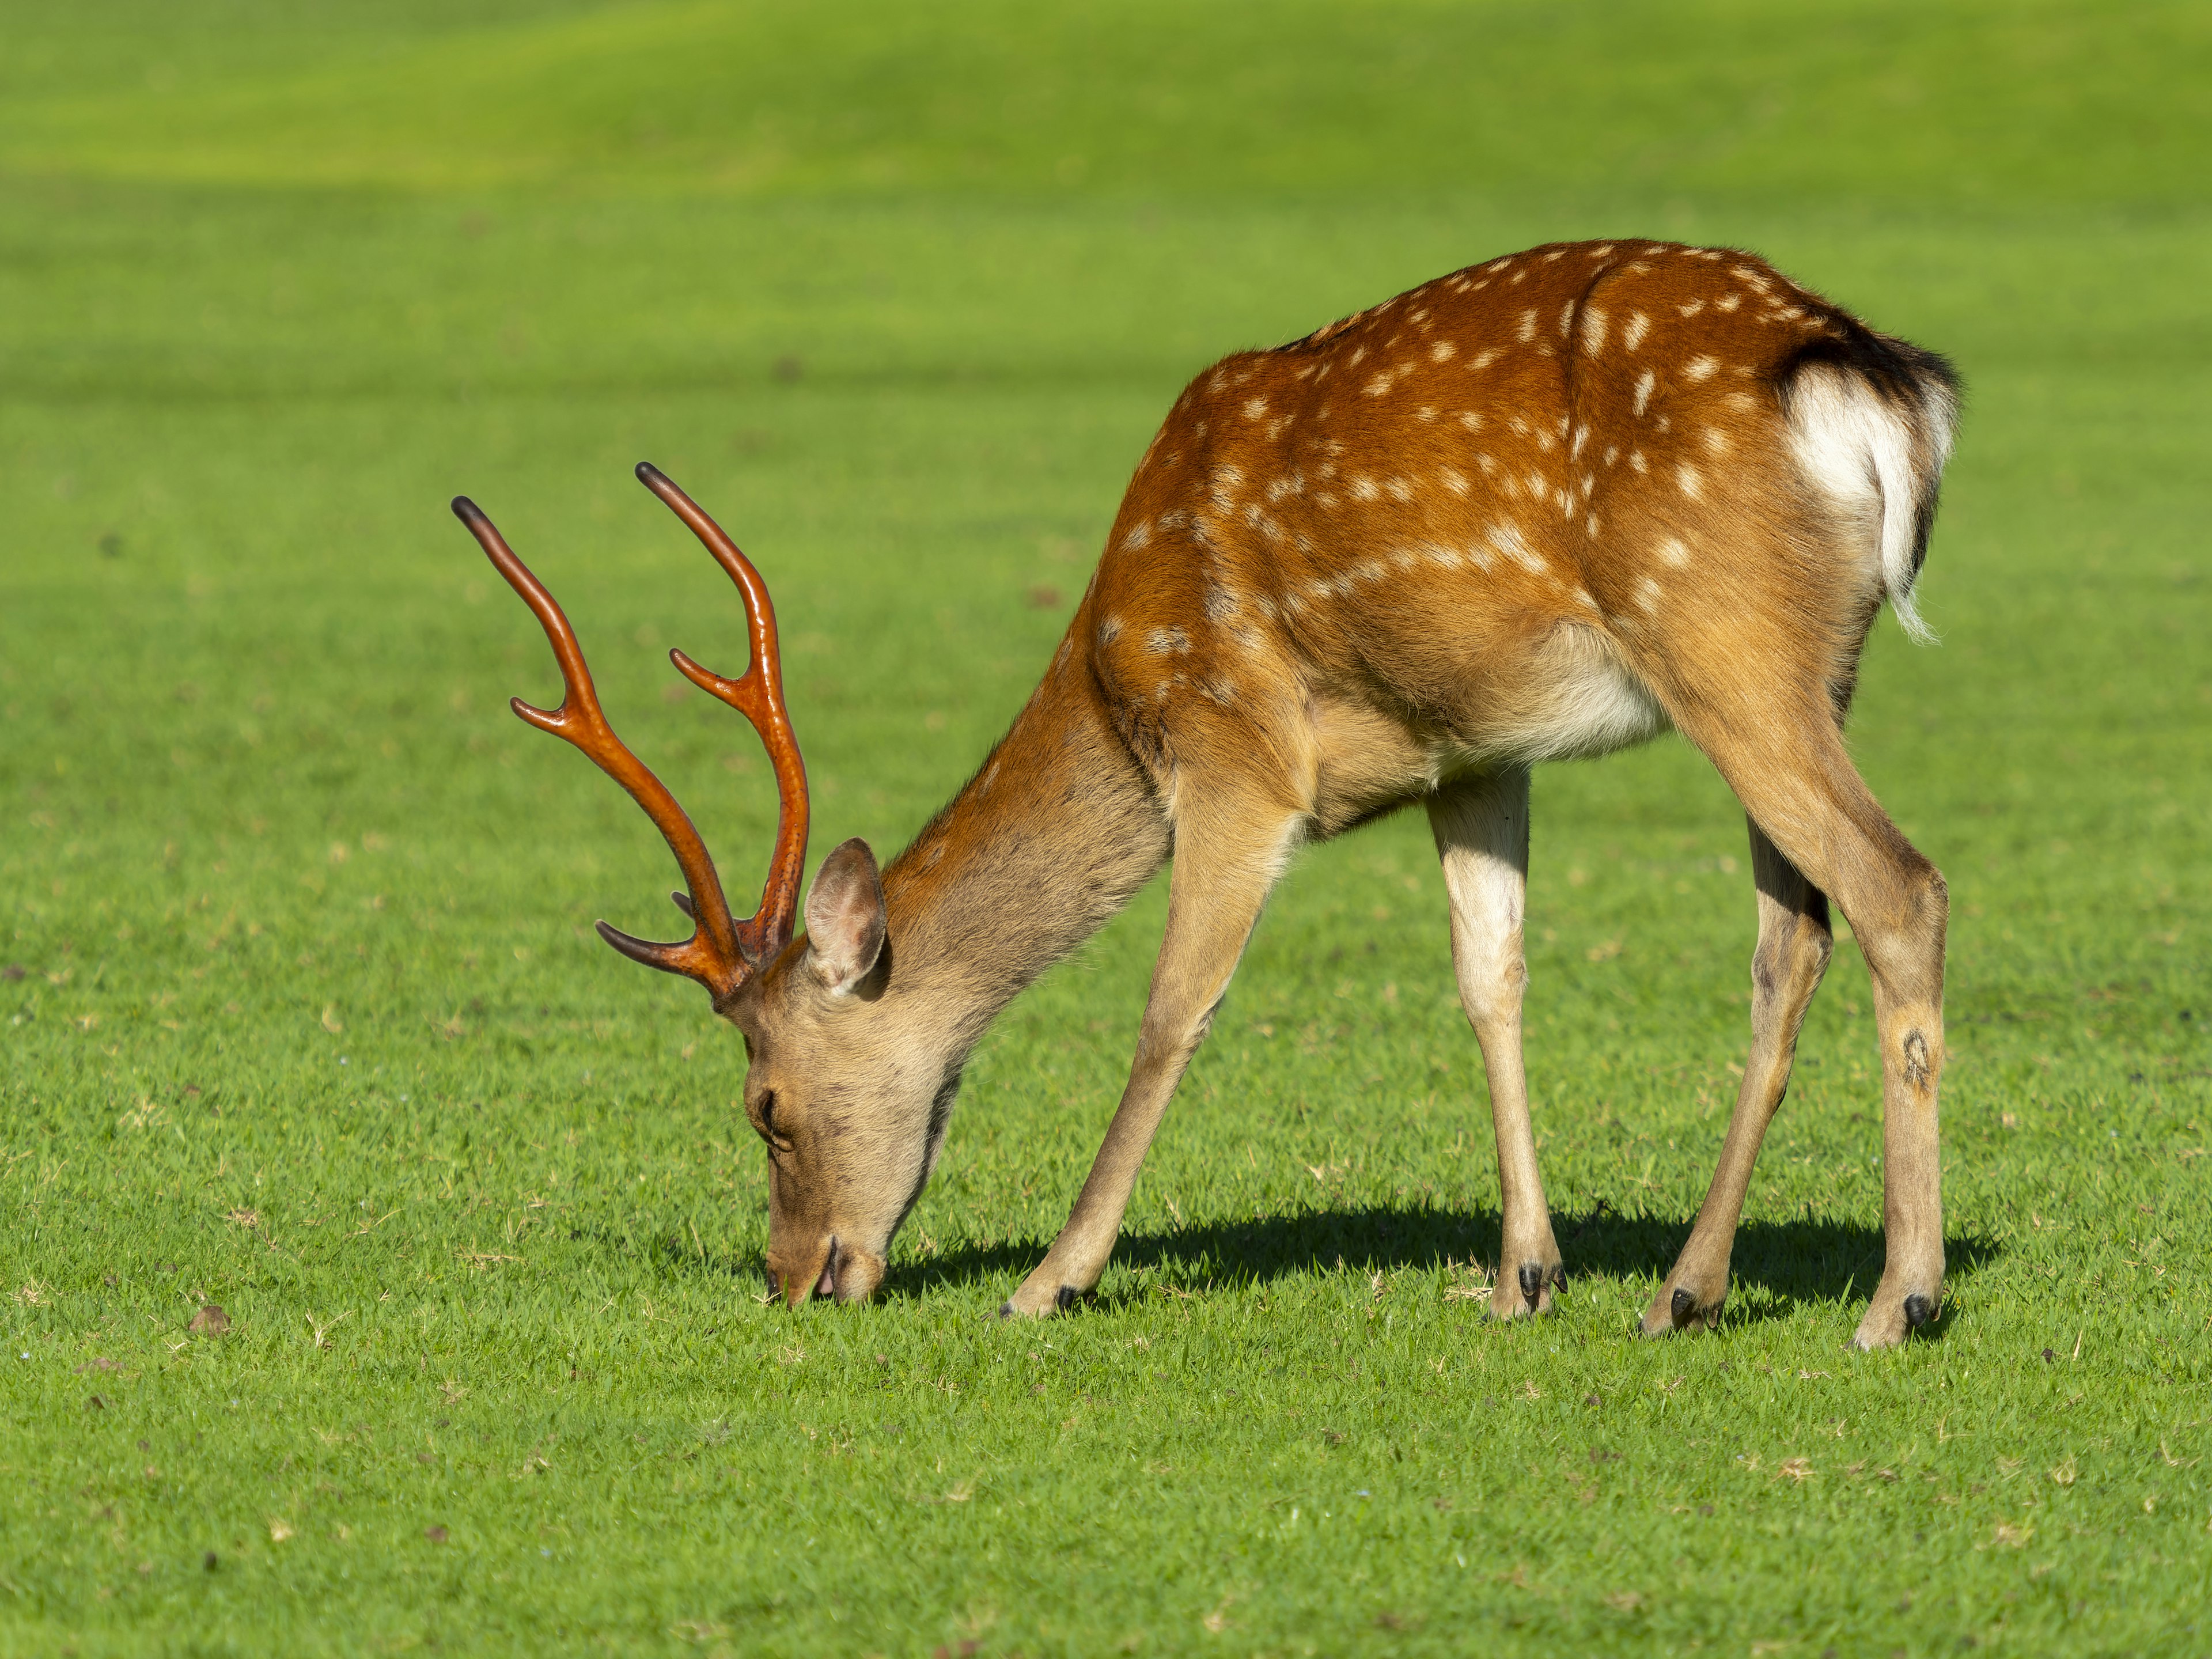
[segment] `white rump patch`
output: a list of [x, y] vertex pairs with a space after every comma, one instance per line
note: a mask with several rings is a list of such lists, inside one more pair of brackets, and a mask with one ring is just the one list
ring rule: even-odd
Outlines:
[[1902, 628], [1917, 643], [1932, 643], [1936, 637], [1912, 605], [1919, 476], [1923, 464], [1939, 472], [1949, 453], [1951, 414], [1948, 400], [1929, 397], [1923, 403], [1930, 455], [1916, 458], [1916, 435], [1905, 416], [1857, 378], [1829, 364], [1814, 363], [1799, 371], [1789, 390], [1789, 427], [1793, 453], [1808, 477], [1859, 526], [1864, 580], [1885, 592]]

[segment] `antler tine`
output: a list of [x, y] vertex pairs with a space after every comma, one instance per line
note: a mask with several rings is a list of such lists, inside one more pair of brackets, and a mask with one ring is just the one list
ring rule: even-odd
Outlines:
[[671, 660], [687, 678], [745, 715], [766, 748], [775, 775], [780, 799], [776, 838], [758, 912], [735, 927], [739, 944], [756, 962], [776, 953], [790, 940], [798, 907], [810, 821], [810, 807], [805, 769], [784, 701], [776, 623], [772, 602], [760, 574], [725, 532], [678, 487], [650, 463], [638, 463], [638, 478], [678, 514], [723, 568], [739, 591], [749, 624], [750, 661], [744, 676], [729, 680], [702, 666], [680, 650], [671, 650]]
[[510, 548], [488, 517], [466, 496], [454, 498], [452, 509], [476, 538], [490, 561], [536, 616], [553, 649], [564, 679], [565, 699], [550, 713], [514, 698], [510, 702], [518, 717], [574, 744], [624, 788], [658, 827], [680, 866], [690, 890], [688, 901], [678, 895], [678, 907], [695, 920], [694, 933], [686, 942], [659, 943], [640, 939], [599, 921], [597, 930], [617, 951], [646, 965], [691, 977], [708, 988], [719, 1004], [744, 981], [754, 964], [740, 950], [738, 938], [712, 859], [690, 818], [663, 784], [619, 739], [604, 716], [581, 647], [558, 604]]

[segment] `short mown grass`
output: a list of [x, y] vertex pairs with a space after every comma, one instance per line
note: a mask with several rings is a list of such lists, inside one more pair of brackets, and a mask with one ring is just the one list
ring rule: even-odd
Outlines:
[[[2211, 1073], [2212, 598], [2207, 597], [2206, 15], [2191, 6], [1847, 3], [1810, 19], [1740, 4], [839, 9], [406, 0], [339, 9], [6, 4], [0, 70], [0, 1650], [24, 1653], [702, 1650], [741, 1653], [2200, 1653], [2211, 1585]], [[672, 923], [665, 849], [618, 791], [501, 707], [556, 685], [541, 637], [444, 508], [468, 491], [564, 599], [622, 729], [705, 823], [741, 902], [757, 883], [775, 801], [751, 734], [667, 670], [669, 644], [733, 672], [743, 636], [727, 586], [627, 469], [653, 459], [733, 529], [775, 585], [822, 849], [857, 833], [891, 852], [967, 775], [1049, 659], [1135, 457], [1189, 374], [1476, 258], [1555, 235], [1644, 233], [1738, 242], [1962, 365], [1971, 400], [1923, 595], [1941, 650], [1876, 629], [1851, 737], [1873, 787], [1952, 884], [1945, 1316], [1899, 1352], [1844, 1350], [1881, 1261], [1879, 1091], [1864, 969], [1843, 942], [1752, 1192], [1723, 1330], [1658, 1345], [1630, 1335], [1703, 1194], [1745, 1044], [1753, 908], [1741, 811], [1682, 744], [1538, 774], [1528, 1055], [1546, 1176], [1573, 1283], [1553, 1319], [1500, 1329], [1482, 1316], [1498, 1226], [1486, 1098], [1450, 976], [1440, 878], [1417, 816], [1308, 854], [1283, 888], [1152, 1153], [1097, 1305], [1041, 1326], [990, 1316], [1059, 1227], [1121, 1087], [1164, 908], [1159, 889], [1012, 1008], [975, 1057], [942, 1165], [871, 1308], [763, 1306], [763, 1163], [736, 1107], [743, 1053], [693, 990], [617, 959], [588, 926]]]

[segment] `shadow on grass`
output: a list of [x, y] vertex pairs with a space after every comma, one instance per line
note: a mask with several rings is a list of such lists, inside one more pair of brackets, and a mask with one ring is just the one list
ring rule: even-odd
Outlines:
[[[1192, 1225], [1164, 1231], [1124, 1234], [1114, 1252], [1117, 1264], [1145, 1273], [1146, 1282], [1102, 1299], [1109, 1305], [1126, 1305], [1165, 1289], [1194, 1294], [1322, 1272], [1436, 1271], [1468, 1261], [1495, 1267], [1502, 1231], [1498, 1212], [1367, 1206]], [[1747, 1222], [1738, 1231], [1733, 1252], [1728, 1322], [1786, 1318], [1802, 1304], [1826, 1304], [1869, 1296], [1881, 1274], [1885, 1248], [1878, 1226], [1808, 1219]], [[1691, 1220], [1624, 1215], [1602, 1202], [1588, 1214], [1553, 1218], [1572, 1293], [1574, 1277], [1592, 1273], [1656, 1285], [1689, 1235]], [[893, 1268], [880, 1295], [902, 1301], [1024, 1275], [1042, 1258], [1048, 1240], [969, 1246]], [[1947, 1272], [1954, 1285], [2001, 1254], [1997, 1242], [1973, 1236], [1946, 1239]], [[1927, 1334], [1941, 1334], [1948, 1313]]]

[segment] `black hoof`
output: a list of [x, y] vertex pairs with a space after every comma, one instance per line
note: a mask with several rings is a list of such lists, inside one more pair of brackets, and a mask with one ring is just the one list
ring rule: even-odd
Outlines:
[[1542, 1265], [1536, 1263], [1522, 1263], [1517, 1270], [1518, 1282], [1528, 1307], [1533, 1311], [1538, 1309], [1541, 1292], [1548, 1277], [1556, 1279], [1559, 1276], [1555, 1272], [1548, 1276]]
[[1055, 1297], [1055, 1306], [1058, 1310], [1066, 1311], [1073, 1308], [1080, 1298], [1080, 1294], [1074, 1287], [1064, 1285], [1059, 1288]]
[[1916, 1329], [1929, 1323], [1934, 1316], [1935, 1308], [1930, 1297], [1914, 1293], [1905, 1299], [1903, 1310], [1908, 1328]]
[[1011, 1299], [1002, 1303], [998, 1311], [998, 1317], [1001, 1320], [1007, 1320], [1015, 1316], [1015, 1310]]
[[1688, 1323], [1695, 1311], [1695, 1297], [1687, 1288], [1678, 1287], [1671, 1293], [1670, 1315], [1674, 1325], [1680, 1327]]

